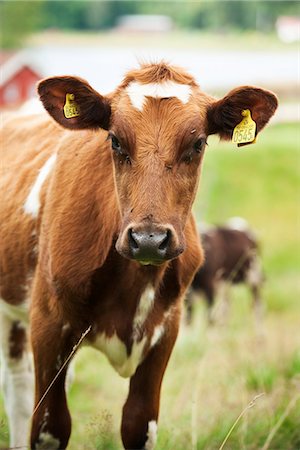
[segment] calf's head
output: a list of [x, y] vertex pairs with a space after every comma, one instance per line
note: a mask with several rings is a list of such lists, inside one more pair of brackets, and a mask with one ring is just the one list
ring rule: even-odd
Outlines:
[[[256, 134], [264, 127], [276, 110], [277, 104], [276, 97], [270, 92], [258, 88], [246, 86], [237, 88], [220, 100], [215, 99], [202, 92], [193, 78], [181, 69], [162, 63], [145, 65], [138, 69], [127, 74], [122, 83], [114, 92], [106, 96], [99, 95], [85, 80], [69, 76], [49, 78], [40, 82], [38, 90], [45, 108], [54, 119], [63, 126], [70, 129], [94, 129], [101, 128], [108, 131], [108, 141], [113, 161], [116, 188], [122, 220], [122, 224], [116, 246], [119, 253], [128, 258], [135, 259], [144, 264], [159, 264], [177, 256], [185, 249], [184, 229], [196, 193], [202, 161], [208, 135], [217, 133], [223, 139], [230, 139], [236, 125], [242, 121], [242, 110], [249, 109], [256, 124]], [[66, 98], [69, 109], [66, 111]]]

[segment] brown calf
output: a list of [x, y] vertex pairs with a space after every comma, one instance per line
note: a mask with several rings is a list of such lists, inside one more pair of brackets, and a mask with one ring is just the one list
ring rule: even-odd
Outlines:
[[[239, 87], [218, 101], [202, 92], [193, 78], [182, 70], [162, 63], [146, 65], [128, 73], [120, 86], [112, 93], [104, 97], [92, 89], [84, 80], [68, 76], [45, 79], [39, 85], [38, 90], [45, 108], [52, 117], [19, 118], [7, 124], [4, 131], [3, 182], [5, 195], [1, 202], [3, 231], [1, 245], [2, 295], [1, 309], [2, 335], [1, 339], [5, 402], [9, 418], [12, 446], [26, 445], [26, 427], [32, 408], [29, 386], [32, 382], [26, 339], [28, 301], [31, 301], [31, 329], [35, 371], [35, 405], [31, 433], [31, 448], [65, 449], [72, 429], [65, 393], [66, 360], [83, 333], [90, 329], [84, 341], [101, 350], [121, 376], [130, 377], [129, 394], [123, 409], [121, 432], [125, 449], [150, 449], [154, 447], [161, 383], [177, 335], [183, 296], [203, 258], [191, 210], [197, 187], [207, 136], [216, 133], [229, 140], [236, 124], [240, 123], [242, 109], [250, 109], [259, 133], [276, 110], [277, 100], [272, 93], [255, 87]], [[13, 351], [21, 337], [21, 351]]]
[[222, 290], [224, 304], [223, 307], [228, 307], [227, 289], [231, 284], [244, 283], [250, 288], [253, 299], [253, 304], [257, 319], [260, 319], [262, 308], [260, 292], [264, 276], [262, 272], [260, 260], [257, 240], [247, 224], [243, 219], [237, 218], [232, 218], [228, 223], [221, 226], [212, 226], [200, 231], [202, 245], [204, 250], [205, 258], [203, 265], [196, 273], [186, 298], [187, 314], [187, 322], [191, 323], [193, 314], [195, 294], [203, 293], [208, 307], [208, 318], [209, 322], [213, 323], [213, 308], [218, 291]]

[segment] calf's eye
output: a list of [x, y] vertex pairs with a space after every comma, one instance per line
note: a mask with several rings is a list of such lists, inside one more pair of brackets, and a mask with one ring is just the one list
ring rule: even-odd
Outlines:
[[207, 143], [205, 138], [203, 137], [200, 138], [195, 142], [193, 146], [195, 151], [198, 153], [200, 153], [203, 149], [204, 147]]
[[203, 150], [205, 146], [207, 143], [205, 137], [200, 137], [202, 138], [198, 138], [192, 145], [187, 152], [185, 152], [182, 159], [186, 164], [190, 164], [193, 161], [194, 157], [197, 159], [197, 154], [199, 155]]
[[115, 155], [117, 158], [120, 164], [123, 164], [124, 162], [127, 164], [131, 164], [131, 160], [128, 154], [124, 152], [118, 139], [114, 134], [110, 132], [108, 135], [108, 139], [112, 140], [111, 141], [112, 148], [114, 151]]
[[121, 145], [116, 136], [111, 134], [110, 137], [111, 135], [111, 141], [113, 150], [114, 150], [119, 153], [123, 152], [122, 151]]

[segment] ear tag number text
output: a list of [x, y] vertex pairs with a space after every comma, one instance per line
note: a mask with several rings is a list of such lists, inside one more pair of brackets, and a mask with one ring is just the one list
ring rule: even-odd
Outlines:
[[66, 101], [64, 107], [64, 113], [65, 117], [69, 119], [69, 118], [78, 117], [80, 114], [80, 110], [79, 105], [75, 102], [75, 98], [74, 94], [70, 93], [67, 93], [66, 96]]
[[249, 109], [245, 109], [247, 110], [243, 110], [241, 114], [242, 114], [243, 118], [242, 120], [234, 129], [232, 137], [232, 142], [238, 145], [239, 146], [243, 144], [252, 143], [256, 142], [255, 141], [256, 124], [252, 118], [251, 113]]

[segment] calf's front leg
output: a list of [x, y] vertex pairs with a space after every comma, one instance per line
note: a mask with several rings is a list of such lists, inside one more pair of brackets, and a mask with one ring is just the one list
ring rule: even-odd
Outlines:
[[42, 315], [41, 310], [32, 315], [32, 342], [34, 358], [36, 387], [35, 385], [35, 408], [32, 421], [31, 438], [31, 449], [38, 449], [61, 450], [66, 449], [71, 431], [71, 419], [67, 404], [65, 388], [65, 381], [67, 368], [67, 364], [62, 368], [71, 353], [75, 341], [68, 324], [64, 324], [60, 321], [50, 315]]
[[27, 445], [30, 419], [33, 408], [33, 402], [34, 380], [31, 354], [29, 351], [27, 339], [28, 327], [28, 323], [26, 319], [26, 312], [27, 308], [24, 304], [19, 306], [9, 305], [0, 300], [0, 363], [1, 373], [0, 378], [3, 391], [4, 401], [9, 424], [10, 440], [10, 448], [26, 448]]
[[178, 318], [174, 318], [174, 322], [168, 324], [166, 331], [160, 340], [150, 351], [142, 363], [131, 378], [129, 392], [126, 402], [123, 408], [123, 412], [121, 430], [123, 444], [126, 449], [143, 450], [153, 450], [155, 446], [156, 441], [157, 421], [159, 412], [160, 394], [161, 384], [166, 367], [178, 333]]

